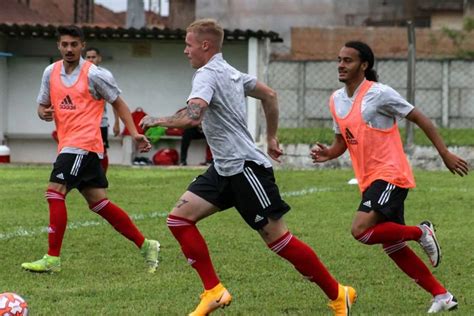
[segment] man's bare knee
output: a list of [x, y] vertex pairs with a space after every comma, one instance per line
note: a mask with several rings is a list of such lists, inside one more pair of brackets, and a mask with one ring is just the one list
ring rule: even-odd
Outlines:
[[352, 236], [357, 239], [366, 231], [370, 228], [376, 225], [380, 222], [384, 220], [378, 212], [373, 211], [366, 213], [367, 212], [357, 211], [356, 215], [352, 224], [351, 231]]
[[365, 232], [367, 228], [365, 226], [361, 225], [353, 225], [351, 228], [351, 232], [352, 236], [356, 239], [364, 232]]
[[276, 220], [270, 219], [269, 217], [269, 221], [267, 225], [258, 230], [258, 232], [264, 241], [264, 242], [268, 244], [273, 242], [285, 234], [288, 230], [288, 229], [285, 223], [282, 219]]

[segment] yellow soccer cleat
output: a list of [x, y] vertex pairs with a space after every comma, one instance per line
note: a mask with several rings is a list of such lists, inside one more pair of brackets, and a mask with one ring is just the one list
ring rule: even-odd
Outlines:
[[145, 240], [140, 250], [142, 255], [145, 259], [145, 261], [148, 266], [148, 272], [153, 274], [156, 270], [158, 266], [159, 260], [160, 244], [158, 241], [145, 239]]
[[228, 290], [220, 283], [210, 290], [206, 290], [200, 295], [201, 301], [194, 311], [188, 315], [191, 316], [203, 316], [208, 315], [215, 310], [219, 308], [223, 308], [230, 305], [232, 297]]
[[61, 264], [60, 257], [52, 256], [50, 256], [46, 254], [43, 258], [33, 262], [26, 262], [21, 265], [23, 269], [33, 272], [60, 272], [61, 270]]
[[334, 316], [346, 316], [350, 315], [350, 311], [353, 304], [356, 302], [357, 296], [355, 289], [349, 286], [344, 286], [339, 283], [338, 292], [338, 297], [334, 300], [330, 301], [328, 305], [334, 312]]

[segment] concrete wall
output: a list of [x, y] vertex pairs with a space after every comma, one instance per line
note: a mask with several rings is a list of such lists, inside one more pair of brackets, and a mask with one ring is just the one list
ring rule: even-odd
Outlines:
[[[292, 28], [292, 37], [291, 60], [334, 60], [345, 42], [352, 40], [360, 40], [367, 43], [373, 49], [374, 53], [377, 58], [395, 58], [406, 59], [408, 50], [407, 29], [403, 27], [336, 27], [312, 28], [309, 27], [305, 28]], [[441, 30], [437, 30], [422, 28], [415, 29], [416, 45], [416, 52], [417, 58], [445, 58], [449, 57], [454, 58], [463, 50], [472, 52], [474, 49], [474, 37], [469, 33], [464, 33], [465, 37], [458, 46]]]
[[[55, 156], [55, 144], [49, 137], [54, 128], [54, 124], [40, 120], [36, 113], [37, 105], [36, 100], [44, 68], [59, 58], [55, 40], [51, 39], [11, 39], [7, 41], [2, 38], [5, 42], [5, 49], [14, 54], [10, 59], [0, 58], [0, 123], [4, 133], [10, 137], [8, 144], [11, 148], [11, 157], [13, 162], [51, 162]], [[183, 54], [184, 42], [179, 41], [142, 43], [121, 41], [90, 41], [88, 45], [100, 48], [104, 56], [103, 66], [109, 69], [114, 75], [122, 91], [122, 95], [133, 112], [136, 107], [141, 107], [149, 114], [159, 116], [172, 114], [178, 109], [184, 106], [191, 87], [191, 81], [194, 71]], [[248, 42], [233, 42], [224, 44], [224, 57], [239, 70], [247, 72], [248, 66]], [[122, 161], [120, 140], [113, 140], [110, 155], [110, 163], [118, 163]], [[108, 114], [112, 114], [109, 109]]]
[[[284, 40], [282, 45], [272, 44], [273, 53], [287, 54], [295, 39], [291, 34], [291, 28], [303, 27], [307, 28], [316, 27], [336, 27], [347, 26], [351, 27], [367, 25], [368, 19], [374, 23], [390, 23], [388, 25], [396, 25], [408, 19], [413, 15], [428, 18], [432, 13], [420, 10], [418, 1], [411, 0], [284, 0], [196, 0], [196, 18], [204, 18], [208, 17], [217, 19], [225, 28], [256, 29], [272, 30], [279, 33]], [[463, 11], [435, 11], [432, 16], [432, 23], [435, 28], [446, 26], [458, 29], [462, 26]], [[323, 45], [326, 43], [317, 41], [313, 45]], [[390, 41], [381, 41], [385, 44]], [[327, 28], [324, 32], [328, 32]]]
[[334, 1], [330, 0], [299, 0], [295, 1], [281, 0], [225, 0], [221, 1], [209, 0], [196, 0], [196, 18], [215, 18], [222, 24], [224, 28], [235, 29], [235, 28], [256, 30], [259, 29], [276, 31], [284, 40], [284, 45], [288, 50], [291, 44], [290, 28], [298, 26], [317, 26], [334, 25], [338, 23], [335, 18], [334, 13]]
[[443, 13], [433, 14], [431, 17], [431, 28], [435, 29], [439, 29], [445, 27], [456, 30], [462, 30], [463, 26], [463, 19], [461, 18], [459, 13], [447, 12], [441, 12]]

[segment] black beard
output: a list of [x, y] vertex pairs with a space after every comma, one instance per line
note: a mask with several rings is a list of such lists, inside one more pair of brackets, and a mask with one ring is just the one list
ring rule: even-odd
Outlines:
[[64, 59], [63, 59], [66, 63], [73, 64], [79, 61], [76, 61], [78, 60], [71, 61]]

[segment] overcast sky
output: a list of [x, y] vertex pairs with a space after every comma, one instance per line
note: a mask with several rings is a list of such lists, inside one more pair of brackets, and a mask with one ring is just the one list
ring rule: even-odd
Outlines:
[[[151, 10], [156, 13], [161, 12], [161, 15], [167, 16], [169, 12], [169, 0], [143, 0], [145, 10], [149, 10], [151, 5]], [[127, 7], [127, 0], [95, 0], [95, 4], [100, 4], [116, 12], [121, 12], [126, 11]], [[161, 7], [161, 11], [157, 10]]]
[[97, 4], [100, 4], [116, 12], [126, 11], [127, 4], [127, 0], [95, 0], [96, 5]]

